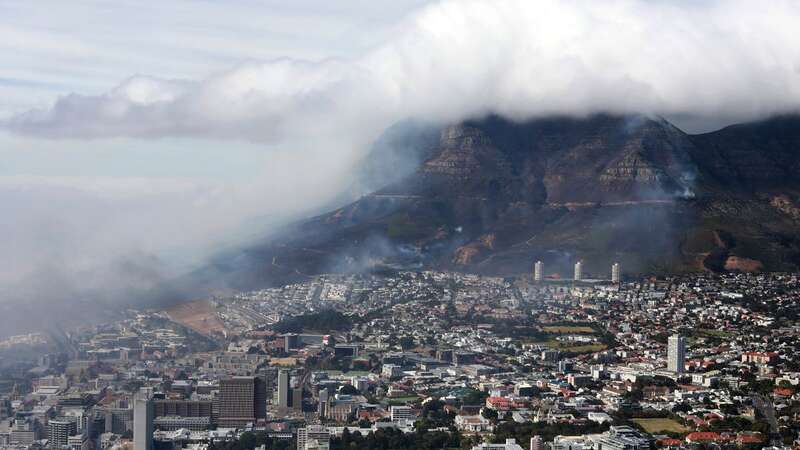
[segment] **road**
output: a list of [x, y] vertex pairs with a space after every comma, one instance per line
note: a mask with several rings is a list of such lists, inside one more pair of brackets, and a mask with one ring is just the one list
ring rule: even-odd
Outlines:
[[259, 312], [244, 306], [231, 303], [226, 305], [227, 306], [236, 311], [243, 316], [247, 317], [255, 325], [271, 324], [272, 323], [269, 318]]
[[763, 395], [754, 393], [751, 396], [754, 406], [761, 414], [770, 425], [770, 440], [772, 441], [772, 445], [779, 446], [783, 445], [773, 404], [770, 400], [764, 397]]

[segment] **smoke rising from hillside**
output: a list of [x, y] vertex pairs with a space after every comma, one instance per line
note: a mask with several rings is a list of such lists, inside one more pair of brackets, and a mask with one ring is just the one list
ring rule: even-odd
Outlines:
[[151, 180], [132, 182], [120, 191], [119, 180], [65, 180], [61, 185], [30, 178], [0, 180], [0, 202], [14, 219], [0, 227], [12, 240], [0, 262], [0, 285], [31, 287], [29, 298], [84, 297], [88, 291], [97, 293], [153, 286], [176, 272], [160, 259], [172, 249], [180, 251], [226, 237], [244, 219], [263, 214], [277, 224], [331, 202], [347, 200], [350, 172], [374, 141], [388, 126], [407, 118], [440, 124], [491, 113], [522, 119], [559, 114], [583, 116], [598, 112], [659, 114], [686, 124], [741, 121], [798, 110], [800, 103], [800, 41], [795, 30], [800, 19], [800, 2], [777, 0], [765, 4], [747, 0], [684, 2], [633, 0], [589, 1], [521, 0], [447, 0], [421, 9], [399, 24], [394, 37], [358, 58], [309, 61], [290, 58], [246, 63], [204, 79], [178, 80], [159, 78], [159, 74], [135, 75], [99, 96], [75, 93], [59, 98], [51, 107], [18, 114], [0, 124], [7, 131], [33, 138], [89, 140], [122, 137], [142, 139], [181, 137], [246, 140], [280, 149], [258, 181], [234, 185], [204, 185], [175, 179], [154, 187]]

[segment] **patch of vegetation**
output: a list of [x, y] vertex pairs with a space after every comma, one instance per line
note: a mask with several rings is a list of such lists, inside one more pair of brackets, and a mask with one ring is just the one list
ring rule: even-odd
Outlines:
[[602, 343], [592, 343], [590, 344], [574, 343], [559, 341], [553, 339], [543, 343], [548, 347], [555, 349], [557, 349], [563, 353], [568, 354], [579, 354], [599, 352], [608, 348], [606, 344]]
[[605, 350], [608, 348], [605, 344], [598, 343], [596, 344], [590, 344], [562, 347], [562, 353], [568, 354], [572, 354], [576, 355], [578, 354], [593, 353]]
[[654, 434], [661, 432], [684, 433], [690, 431], [680, 423], [670, 418], [637, 418], [632, 421], [649, 433]]
[[586, 326], [577, 326], [560, 325], [556, 326], [542, 326], [543, 331], [550, 333], [563, 334], [594, 334], [596, 331], [592, 327]]
[[397, 406], [404, 405], [411, 402], [415, 402], [420, 400], [420, 397], [415, 395], [411, 395], [407, 396], [387, 398], [387, 405], [393, 406]]
[[533, 435], [540, 435], [544, 441], [552, 441], [555, 436], [560, 435], [576, 435], [601, 433], [608, 430], [610, 424], [598, 424], [591, 422], [581, 425], [577, 425], [566, 423], [561, 423], [549, 424], [542, 422], [534, 423], [530, 422], [521, 424], [513, 421], [506, 421], [498, 425], [493, 436], [492, 441], [496, 443], [502, 443], [509, 438], [513, 438], [522, 443], [529, 442]]
[[713, 329], [698, 329], [694, 334], [698, 336], [705, 336], [718, 338], [723, 339], [729, 339], [734, 337], [734, 333], [728, 332], [723, 330]]
[[415, 424], [416, 429], [422, 432], [426, 432], [430, 429], [444, 427], [450, 427], [454, 426], [455, 413], [445, 411], [444, 409], [445, 403], [439, 400], [432, 400], [425, 404], [422, 409], [419, 420]]
[[335, 310], [325, 310], [319, 312], [290, 317], [282, 320], [273, 326], [274, 330], [279, 333], [299, 333], [305, 331], [315, 331], [323, 333], [333, 331], [344, 331], [349, 330], [352, 326], [351, 318]]
[[330, 442], [330, 450], [357, 449], [394, 449], [398, 450], [411, 449], [431, 450], [436, 449], [457, 449], [462, 447], [461, 436], [457, 431], [449, 432], [418, 432], [405, 434], [398, 429], [390, 428], [384, 428], [364, 436], [359, 433], [351, 433], [346, 429], [340, 438], [332, 438]]

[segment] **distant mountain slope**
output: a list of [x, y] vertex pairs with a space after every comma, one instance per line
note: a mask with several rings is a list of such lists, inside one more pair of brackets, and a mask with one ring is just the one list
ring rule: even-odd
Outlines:
[[450, 269], [493, 274], [515, 274], [527, 272], [535, 259], [544, 261], [547, 274], [568, 276], [576, 259], [584, 260], [587, 273], [605, 277], [612, 262], [619, 261], [627, 274], [714, 270], [794, 270], [800, 265], [800, 185], [796, 175], [800, 166], [800, 118], [783, 117], [757, 123], [735, 126], [703, 135], [689, 136], [663, 119], [598, 115], [585, 118], [553, 118], [517, 123], [496, 116], [444, 127], [433, 140], [428, 129], [413, 150], [422, 160], [416, 170], [349, 205], [291, 227], [268, 242], [218, 260], [209, 273], [224, 274], [234, 287], [283, 282], [322, 271], [353, 270], [384, 266]]

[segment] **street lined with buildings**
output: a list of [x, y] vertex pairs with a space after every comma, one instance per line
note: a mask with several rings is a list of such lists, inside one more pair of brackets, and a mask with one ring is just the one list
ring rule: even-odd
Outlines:
[[[0, 399], [0, 449], [194, 449], [294, 448], [301, 449], [376, 448], [447, 448], [559, 450], [644, 450], [664, 448], [792, 447], [800, 425], [799, 284], [796, 274], [691, 275], [661, 279], [624, 280], [619, 263], [614, 263], [605, 279], [588, 278], [576, 261], [573, 280], [548, 278], [543, 263], [535, 262], [530, 277], [498, 278], [448, 272], [399, 272], [382, 275], [322, 275], [306, 283], [212, 298], [191, 319], [161, 311], [130, 311], [126, 320], [66, 331], [70, 353], [43, 353], [34, 364], [3, 364], [4, 377], [12, 381]], [[42, 346], [41, 337], [24, 335], [1, 344], [9, 348]]]

